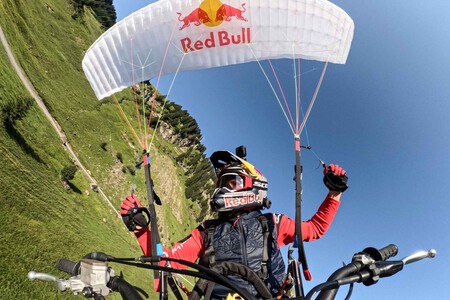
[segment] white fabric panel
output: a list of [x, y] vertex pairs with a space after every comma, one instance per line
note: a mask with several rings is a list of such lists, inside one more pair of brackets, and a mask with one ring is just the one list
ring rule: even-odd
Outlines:
[[[88, 50], [83, 60], [83, 68], [87, 78], [99, 99], [109, 96], [135, 83], [162, 75], [173, 73], [180, 67], [179, 71], [217, 67], [259, 60], [282, 58], [299, 58], [343, 64], [346, 60], [350, 49], [354, 28], [353, 20], [340, 8], [325, 0], [162, 0], [150, 5], [130, 15], [104, 33]], [[189, 39], [191, 49], [183, 51], [183, 44], [187, 49], [187, 39]]]

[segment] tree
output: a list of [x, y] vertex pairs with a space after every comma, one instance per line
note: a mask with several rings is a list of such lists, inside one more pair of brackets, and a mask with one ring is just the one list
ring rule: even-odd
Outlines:
[[94, 12], [98, 21], [107, 29], [115, 24], [117, 17], [115, 8], [112, 0], [72, 0], [73, 5], [75, 9], [75, 13], [73, 17], [76, 18], [80, 17], [82, 15], [84, 6], [90, 7]]
[[61, 171], [61, 176], [63, 181], [67, 182], [73, 179], [77, 170], [77, 167], [74, 165], [66, 165]]

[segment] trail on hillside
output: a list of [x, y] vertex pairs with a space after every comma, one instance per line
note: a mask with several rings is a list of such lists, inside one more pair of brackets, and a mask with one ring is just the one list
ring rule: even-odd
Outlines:
[[52, 116], [49, 112], [42, 99], [32, 85], [28, 78], [27, 78], [19, 64], [17, 62], [10, 48], [1, 26], [0, 27], [0, 39], [3, 46], [6, 52], [10, 62], [24, 85], [36, 102], [57, 133], [60, 139], [64, 146], [67, 150], [73, 161], [77, 166], [90, 181], [92, 185], [97, 185], [97, 190], [102, 196], [108, 204], [119, 217], [121, 217], [119, 213], [113, 205], [109, 199], [98, 185], [96, 180], [91, 175], [87, 168], [81, 163], [73, 149], [69, 143], [67, 138], [63, 130], [59, 124]]

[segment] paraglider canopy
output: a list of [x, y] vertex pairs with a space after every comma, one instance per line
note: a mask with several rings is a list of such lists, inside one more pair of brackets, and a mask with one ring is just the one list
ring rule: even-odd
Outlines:
[[149, 5], [127, 17], [104, 33], [88, 50], [83, 60], [83, 69], [98, 99], [102, 99], [138, 82], [181, 71], [210, 68], [261, 60], [283, 58], [300, 58], [342, 64], [346, 62], [353, 36], [354, 24], [350, 17], [340, 8], [326, 0], [267, 0], [257, 1], [235, 0], [162, 0]]
[[[311, 279], [303, 250], [301, 232], [301, 190], [300, 135], [316, 97], [328, 63], [344, 64], [348, 56], [353, 36], [354, 26], [352, 19], [340, 8], [326, 0], [262, 0], [258, 1], [238, 0], [160, 0], [130, 15], [104, 33], [87, 51], [82, 63], [84, 72], [98, 99], [102, 99], [137, 83], [160, 77], [167, 74], [177, 74], [182, 71], [212, 68], [255, 61], [278, 59], [282, 58], [315, 60], [325, 62], [315, 93], [301, 124], [299, 124], [299, 104], [296, 108], [296, 123], [291, 116], [291, 128], [295, 138], [296, 164], [296, 232], [299, 245], [299, 259], [303, 266], [305, 277]], [[152, 216], [152, 253], [157, 253], [156, 249], [160, 242], [155, 214], [150, 171], [150, 161], [147, 144], [143, 143], [149, 211]], [[303, 296], [301, 281], [297, 275], [300, 282], [296, 282], [297, 296]], [[161, 295], [165, 294], [165, 283], [161, 283], [162, 290]], [[300, 76], [295, 75], [296, 89]], [[159, 278], [156, 272], [154, 278]], [[289, 122], [287, 114], [283, 111]]]

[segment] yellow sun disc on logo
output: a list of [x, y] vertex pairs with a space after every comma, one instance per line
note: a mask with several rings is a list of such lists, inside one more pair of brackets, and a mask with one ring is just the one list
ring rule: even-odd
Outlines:
[[222, 2], [218, 0], [204, 0], [199, 6], [202, 10], [206, 12], [209, 18], [208, 22], [204, 22], [204, 25], [210, 27], [214, 27], [219, 25], [224, 21], [222, 20], [216, 20], [217, 13], [222, 6]]

